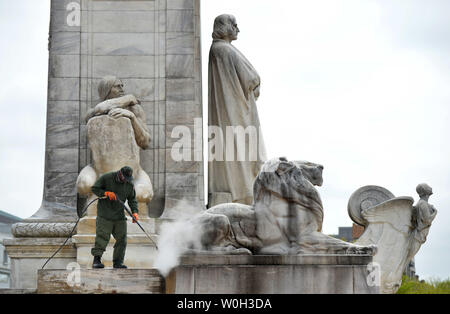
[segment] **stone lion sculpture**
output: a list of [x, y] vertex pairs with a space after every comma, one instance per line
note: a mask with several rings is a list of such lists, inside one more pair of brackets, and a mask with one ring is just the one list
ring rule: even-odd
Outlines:
[[323, 209], [320, 195], [314, 186], [321, 186], [323, 181], [322, 175], [323, 166], [309, 162], [295, 161], [289, 161], [285, 158], [280, 158], [267, 161], [263, 166], [254, 183], [253, 190], [254, 196], [253, 206], [231, 203], [214, 206], [201, 215], [192, 219], [192, 223], [197, 224], [202, 228], [200, 243], [203, 250], [211, 252], [218, 252], [232, 254], [267, 254], [280, 255], [313, 253], [376, 254], [376, 249], [375, 245], [361, 246], [342, 241], [326, 235], [322, 233]]

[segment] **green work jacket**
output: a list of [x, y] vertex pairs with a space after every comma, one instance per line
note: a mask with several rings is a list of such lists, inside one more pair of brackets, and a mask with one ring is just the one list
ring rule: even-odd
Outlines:
[[[116, 181], [115, 179], [117, 172], [112, 172], [102, 175], [95, 183], [91, 189], [94, 194], [100, 197], [103, 197], [106, 191], [114, 192], [119, 199], [123, 202], [127, 201], [132, 213], [138, 213], [138, 204], [136, 198], [136, 193], [133, 184], [128, 182], [122, 183]], [[126, 220], [125, 212], [121, 203], [117, 201], [112, 201], [108, 199], [99, 199], [97, 207], [97, 216], [98, 216], [111, 221]]]

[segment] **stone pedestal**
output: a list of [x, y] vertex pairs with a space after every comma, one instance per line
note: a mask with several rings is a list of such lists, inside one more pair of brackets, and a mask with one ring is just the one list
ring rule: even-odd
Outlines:
[[368, 266], [372, 261], [372, 256], [364, 255], [310, 255], [288, 256], [247, 256], [219, 255], [182, 256], [179, 266], [173, 270], [166, 280], [167, 293], [186, 294], [314, 294], [370, 294], [379, 293], [379, 286], [370, 286]]
[[[64, 242], [66, 238], [16, 238], [12, 239], [5, 239], [4, 244], [7, 252], [11, 260], [11, 289], [36, 289], [37, 285], [37, 270], [42, 268], [47, 260]], [[66, 244], [45, 267], [47, 269], [65, 269], [70, 262], [75, 262], [77, 253], [74, 245], [70, 239]]]
[[154, 269], [100, 269], [78, 270], [38, 270], [38, 279], [37, 294], [75, 294], [79, 293], [100, 294], [108, 293], [133, 294], [159, 294], [165, 292], [164, 278]]

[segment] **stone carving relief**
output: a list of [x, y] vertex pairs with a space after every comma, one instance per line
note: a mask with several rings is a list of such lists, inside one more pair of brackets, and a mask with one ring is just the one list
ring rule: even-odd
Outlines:
[[55, 238], [62, 237], [66, 237], [70, 235], [73, 230], [75, 223], [17, 223], [12, 226], [11, 231], [14, 236], [18, 238], [27, 237]]
[[428, 203], [429, 197], [432, 193], [432, 189], [426, 184], [419, 184], [416, 189], [420, 199], [415, 206], [413, 197], [396, 197], [390, 192], [384, 188], [376, 186], [364, 186], [353, 193], [349, 200], [348, 207], [349, 215], [354, 222], [365, 227], [364, 232], [355, 244], [362, 245], [374, 245], [378, 246], [378, 252], [374, 257], [374, 262], [379, 264], [380, 268], [381, 293], [395, 293], [401, 285], [402, 275], [406, 266], [414, 257], [426, 239], [433, 220], [437, 213], [433, 205]]

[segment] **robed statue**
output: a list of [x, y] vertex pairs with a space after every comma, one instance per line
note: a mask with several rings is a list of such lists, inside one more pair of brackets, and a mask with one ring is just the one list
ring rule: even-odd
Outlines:
[[214, 22], [213, 42], [209, 54], [209, 111], [208, 118], [210, 143], [209, 141], [208, 185], [209, 207], [222, 203], [229, 203], [233, 202], [251, 205], [253, 201], [253, 184], [266, 158], [266, 153], [260, 129], [260, 122], [256, 105], [260, 92], [260, 77], [255, 69], [242, 53], [230, 43], [238, 37], [239, 29], [234, 16], [225, 14], [217, 17]]

